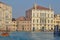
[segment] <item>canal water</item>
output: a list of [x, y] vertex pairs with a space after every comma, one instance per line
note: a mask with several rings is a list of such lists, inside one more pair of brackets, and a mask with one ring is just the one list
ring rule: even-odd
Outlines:
[[53, 33], [51, 32], [12, 32], [11, 31], [10, 36], [6, 37], [0, 36], [0, 40], [60, 40], [60, 37], [56, 36], [54, 37]]

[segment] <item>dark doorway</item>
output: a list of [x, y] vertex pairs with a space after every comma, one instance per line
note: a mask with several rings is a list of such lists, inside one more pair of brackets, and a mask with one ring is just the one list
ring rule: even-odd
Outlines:
[[35, 31], [35, 27], [33, 27], [33, 31]]
[[45, 31], [45, 27], [42, 27], [41, 31]]
[[50, 29], [53, 30], [53, 28]]
[[24, 25], [22, 25], [22, 31], [24, 31]]

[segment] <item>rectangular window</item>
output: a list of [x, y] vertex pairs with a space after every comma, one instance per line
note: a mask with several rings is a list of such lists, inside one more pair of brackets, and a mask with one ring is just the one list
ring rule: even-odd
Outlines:
[[38, 27], [38, 24], [37, 25]]
[[51, 18], [53, 18], [53, 14], [51, 14]]
[[35, 26], [35, 24], [32, 25]]
[[40, 22], [41, 24], [45, 24], [46, 23], [46, 19], [42, 19], [41, 17]]
[[49, 19], [49, 15], [48, 13], [48, 17]]
[[51, 23], [53, 23], [53, 20], [51, 20]]
[[38, 24], [38, 20], [37, 18], [37, 22]]
[[33, 19], [33, 24], [35, 21], [35, 19]]
[[35, 13], [33, 13], [33, 17], [35, 17]]
[[49, 28], [49, 25], [48, 26]]
[[53, 25], [50, 26], [53, 27]]
[[43, 18], [47, 17], [46, 16], [46, 13], [40, 13], [40, 17]]
[[48, 22], [49, 24], [49, 19]]
[[39, 13], [37, 13], [37, 17], [39, 17]]

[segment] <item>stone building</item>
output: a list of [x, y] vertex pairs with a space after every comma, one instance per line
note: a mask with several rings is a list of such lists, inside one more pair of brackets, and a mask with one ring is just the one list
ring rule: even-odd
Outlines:
[[55, 14], [54, 17], [54, 25], [60, 25], [60, 14]]
[[10, 32], [11, 31], [16, 31], [17, 29], [17, 23], [15, 18], [12, 18], [11, 27], [8, 28]]
[[28, 9], [26, 12], [26, 17], [31, 19], [31, 29], [35, 31], [37, 30], [41, 30], [46, 31], [44, 30], [49, 30], [49, 31], [54, 29], [54, 11], [50, 8], [45, 8], [47, 7], [40, 6], [36, 4], [34, 4], [32, 8]]
[[21, 17], [20, 17], [16, 19], [17, 23], [17, 30], [20, 31], [31, 31], [31, 22], [29, 18]]
[[11, 26], [12, 18], [12, 7], [2, 2], [0, 2], [0, 30], [7, 30], [5, 29]]

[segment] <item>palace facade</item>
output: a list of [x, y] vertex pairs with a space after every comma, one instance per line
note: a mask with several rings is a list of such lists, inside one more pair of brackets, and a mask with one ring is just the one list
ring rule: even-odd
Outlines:
[[5, 30], [9, 27], [11, 27], [12, 17], [12, 7], [2, 2], [0, 2], [0, 30]]
[[49, 31], [54, 29], [54, 12], [51, 8], [47, 8], [42, 6], [40, 6], [36, 4], [34, 6], [26, 11], [26, 17], [31, 19], [31, 29], [36, 31], [37, 30], [43, 30], [44, 31], [49, 30]]

